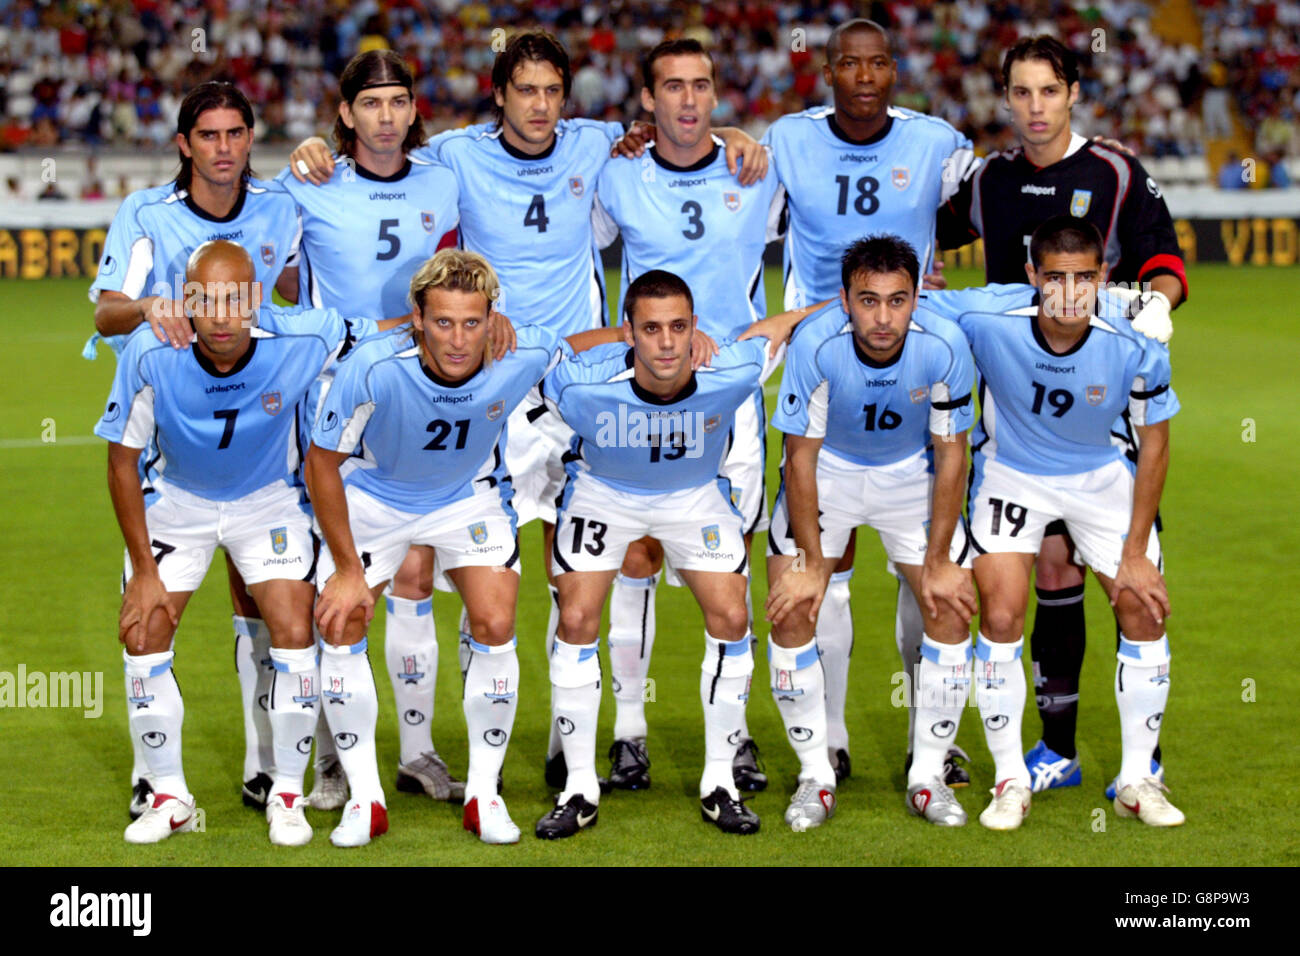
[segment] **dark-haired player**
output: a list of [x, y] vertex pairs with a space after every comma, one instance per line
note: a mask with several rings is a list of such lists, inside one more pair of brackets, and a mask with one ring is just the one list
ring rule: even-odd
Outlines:
[[[338, 158], [331, 178], [319, 188], [298, 181], [285, 170], [276, 179], [297, 201], [302, 231], [302, 255], [296, 270], [300, 301], [378, 320], [405, 313], [411, 277], [438, 249], [455, 243], [459, 194], [456, 176], [441, 164], [412, 155], [428, 142], [414, 102], [412, 72], [398, 53], [387, 50], [357, 54], [339, 77], [341, 101], [333, 132]], [[417, 546], [394, 575], [386, 601], [385, 663], [394, 693], [400, 744], [396, 788], [444, 800], [463, 797], [463, 783], [451, 776], [432, 739], [438, 648], [432, 605], [433, 549]], [[315, 781], [309, 801], [318, 809], [338, 809], [347, 800], [346, 781], [329, 733], [318, 734]], [[320, 397], [317, 389], [306, 430], [310, 429]]]
[[[178, 110], [176, 140], [181, 168], [174, 182], [130, 194], [118, 210], [108, 232], [96, 278], [90, 288], [97, 332], [83, 354], [92, 359], [100, 336], [120, 353], [130, 332], [147, 321], [157, 337], [179, 349], [189, 347], [193, 333], [185, 313], [182, 293], [187, 257], [204, 242], [227, 238], [249, 252], [259, 284], [295, 300], [298, 292], [289, 268], [297, 257], [298, 226], [293, 199], [279, 184], [253, 179], [249, 165], [255, 115], [246, 97], [229, 83], [206, 82], [189, 91]], [[227, 557], [235, 636], [235, 661], [243, 699], [245, 742], [243, 800], [257, 809], [265, 806], [270, 785], [273, 756], [267, 706], [272, 674], [269, 633], [233, 562]], [[135, 739], [130, 812], [134, 819], [148, 806], [151, 787], [142, 743]]]
[[[980, 375], [981, 419], [974, 438], [969, 523], [981, 609], [974, 688], [996, 766], [994, 798], [979, 820], [990, 829], [1015, 829], [1029, 811], [1032, 778], [1021, 753], [1020, 730], [1026, 690], [1021, 655], [1031, 569], [1048, 525], [1062, 520], [1076, 548], [1106, 590], [1120, 629], [1115, 686], [1121, 725], [1122, 760], [1116, 780], [1115, 811], [1154, 826], [1178, 826], [1185, 820], [1150, 765], [1169, 695], [1170, 655], [1164, 622], [1170, 611], [1154, 523], [1169, 461], [1169, 420], [1178, 410], [1167, 347], [1132, 330], [1129, 299], [1100, 291], [1107, 270], [1101, 233], [1090, 223], [1064, 214], [1050, 219], [1033, 232], [1026, 273], [1032, 285], [999, 285], [943, 294], [944, 307], [967, 335]], [[1111, 438], [1113, 423], [1125, 409], [1139, 440], [1133, 468]]]
[[[855, 19], [836, 27], [827, 44], [823, 77], [832, 90], [834, 103], [783, 117], [773, 124], [762, 140], [772, 148], [775, 167], [786, 193], [788, 222], [784, 254], [785, 308], [796, 308], [839, 298], [839, 261], [846, 247], [869, 232], [900, 236], [917, 252], [923, 274], [931, 272], [938, 207], [952, 196], [963, 176], [977, 164], [970, 141], [942, 119], [890, 105], [897, 71], [890, 34], [874, 21]], [[849, 585], [853, 570], [854, 539], [851, 535], [844, 556], [828, 586], [816, 629], [827, 676], [828, 745], [838, 778], [849, 776], [851, 768], [845, 713], [849, 661], [853, 640]], [[908, 675], [912, 675], [921, 637], [919, 615], [911, 627], [898, 630], [899, 649]], [[969, 780], [964, 768], [951, 761], [945, 772], [950, 785], [965, 785]], [[899, 579], [900, 605], [915, 606], [905, 582]], [[909, 740], [914, 712], [909, 708]]]
[[[1172, 330], [1169, 314], [1187, 295], [1187, 281], [1179, 245], [1160, 188], [1133, 156], [1102, 143], [1090, 142], [1071, 130], [1070, 114], [1079, 97], [1079, 72], [1076, 56], [1056, 38], [1041, 36], [1022, 39], [1004, 55], [1001, 79], [1020, 146], [991, 156], [962, 181], [960, 190], [939, 213], [939, 242], [947, 249], [983, 237], [987, 282], [1021, 283], [1033, 231], [1050, 216], [1067, 215], [1093, 224], [1102, 235], [1110, 282], [1142, 290], [1134, 306], [1133, 329], [1167, 342]], [[1069, 541], [1058, 522], [1048, 529], [1036, 567], [1037, 610], [1031, 638], [1037, 702], [1043, 725], [1043, 737], [1027, 756], [1035, 791], [1080, 784], [1082, 775], [1075, 742], [1080, 677], [1086, 634], [1083, 606], [1084, 569], [1072, 563]], [[1114, 437], [1136, 461], [1135, 434], [1125, 418], [1117, 422]], [[1151, 770], [1163, 774], [1157, 752]]]
[[914, 312], [920, 272], [915, 250], [896, 236], [874, 236], [853, 242], [842, 258], [840, 300], [819, 309], [802, 322], [790, 346], [773, 426], [786, 433], [781, 488], [774, 507], [768, 543], [768, 615], [773, 624], [770, 652], [772, 691], [801, 760], [799, 786], [785, 819], [797, 831], [821, 824], [834, 806], [835, 776], [827, 757], [824, 679], [813, 630], [826, 585], [845, 549], [851, 532], [861, 523], [876, 528], [891, 562], [923, 605], [925, 621], [912, 704], [916, 709], [907, 790], [908, 810], [940, 826], [962, 826], [967, 817], [944, 779], [944, 763], [957, 731], [968, 691], [971, 653], [969, 622], [975, 610], [965, 532], [959, 517], [966, 476], [966, 433], [972, 425], [973, 367], [969, 348], [957, 326], [930, 313]]

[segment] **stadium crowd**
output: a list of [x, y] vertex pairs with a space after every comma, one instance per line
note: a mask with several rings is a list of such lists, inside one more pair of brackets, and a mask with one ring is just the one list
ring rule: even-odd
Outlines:
[[998, 52], [1023, 34], [1054, 31], [1082, 56], [1084, 108], [1075, 112], [1076, 129], [1119, 139], [1144, 156], [1200, 155], [1205, 135], [1231, 135], [1230, 96], [1234, 93], [1261, 156], [1300, 156], [1300, 132], [1294, 120], [1300, 96], [1300, 4], [1201, 1], [1196, 5], [1206, 39], [1203, 49], [1165, 44], [1151, 29], [1153, 4], [1132, 0], [1072, 3], [1061, 0], [842, 3], [677, 2], [669, 8], [644, 0], [599, 5], [563, 0], [521, 5], [512, 3], [309, 0], [283, 7], [253, 0], [201, 4], [186, 0], [137, 0], [95, 4], [0, 0], [0, 149], [73, 143], [124, 146], [161, 145], [170, 139], [182, 93], [206, 78], [236, 81], [257, 107], [263, 140], [295, 142], [333, 123], [335, 78], [352, 53], [388, 46], [417, 66], [419, 111], [435, 131], [488, 118], [494, 29], [537, 23], [557, 32], [574, 58], [573, 112], [627, 122], [639, 116], [637, 54], [673, 32], [699, 40], [715, 51], [721, 96], [716, 120], [759, 136], [776, 117], [828, 99], [818, 54], [833, 24], [862, 13], [893, 26], [900, 45], [897, 103], [943, 117], [970, 137], [982, 153], [1007, 145], [1014, 139], [996, 82]]

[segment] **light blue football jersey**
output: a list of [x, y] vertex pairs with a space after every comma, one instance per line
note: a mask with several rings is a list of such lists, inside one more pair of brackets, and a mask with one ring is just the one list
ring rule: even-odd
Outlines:
[[402, 170], [390, 177], [380, 177], [361, 166], [350, 166], [336, 155], [333, 176], [323, 187], [298, 182], [286, 168], [276, 179], [297, 202], [302, 230], [299, 270], [300, 302], [318, 307], [329, 306], [378, 320], [399, 316], [409, 311], [408, 295], [411, 276], [437, 251], [440, 240], [458, 225], [459, 190], [455, 174], [440, 164], [409, 157]]
[[980, 420], [973, 439], [977, 476], [983, 460], [997, 460], [1029, 474], [1057, 475], [1087, 472], [1124, 457], [1112, 439], [1125, 411], [1135, 426], [1153, 425], [1171, 418], [1181, 407], [1172, 386], [1168, 347], [1132, 331], [1127, 314], [1128, 304], [1104, 293], [1097, 298], [1097, 310], [1083, 339], [1065, 354], [1053, 353], [1037, 328], [1038, 292], [1030, 285], [993, 285], [972, 289], [925, 293], [921, 306], [947, 315], [958, 323], [971, 346], [979, 376]]
[[924, 274], [933, 259], [938, 207], [956, 192], [966, 172], [976, 161], [970, 141], [941, 119], [898, 107], [889, 106], [886, 126], [877, 136], [862, 144], [846, 139], [834, 121], [834, 107], [821, 106], [779, 118], [768, 130], [762, 141], [772, 149], [776, 169], [786, 193], [788, 224], [784, 254], [785, 306], [793, 309], [835, 297], [841, 287], [840, 260], [846, 248], [855, 240], [873, 234], [895, 234], [913, 246]]
[[[117, 291], [133, 299], [162, 294], [184, 301], [185, 265], [191, 253], [204, 242], [225, 238], [248, 250], [267, 301], [282, 270], [297, 263], [300, 234], [295, 202], [281, 184], [250, 179], [236, 204], [228, 215], [219, 219], [201, 210], [187, 193], [171, 184], [135, 192], [122, 203], [110, 227], [96, 276], [88, 292], [92, 302], [97, 302], [101, 291]], [[91, 336], [82, 355], [93, 360], [100, 336]], [[106, 340], [116, 353], [122, 351], [128, 336], [112, 336]]]
[[451, 168], [459, 181], [461, 246], [484, 255], [500, 276], [502, 293], [495, 307], [515, 323], [543, 325], [561, 337], [607, 324], [603, 270], [592, 232], [591, 217], [597, 179], [607, 160], [611, 145], [623, 132], [621, 124], [579, 119], [560, 120], [552, 147], [538, 156], [527, 156], [506, 144], [497, 125], [482, 124], [445, 132], [411, 153], [412, 158], [433, 160]]
[[778, 237], [780, 184], [772, 172], [753, 186], [743, 187], [727, 168], [724, 145], [714, 136], [714, 150], [688, 169], [668, 163], [651, 146], [641, 158], [610, 160], [598, 179], [595, 217], [597, 241], [603, 247], [610, 244], [619, 231], [622, 235], [622, 278], [618, 312], [621, 321], [626, 290], [633, 280], [651, 269], [664, 269], [681, 277], [691, 290], [700, 329], [716, 340], [734, 337], [767, 312], [763, 275], [763, 254], [767, 242]]
[[424, 515], [487, 488], [497, 488], [507, 508], [513, 493], [505, 465], [506, 423], [511, 412], [541, 378], [552, 361], [567, 348], [553, 330], [537, 326], [516, 326], [517, 349], [459, 383], [446, 382], [424, 366], [405, 327], [360, 343], [351, 356], [339, 363], [312, 432], [312, 442], [324, 450], [353, 453], [339, 470], [345, 482], [399, 510]]
[[543, 381], [542, 392], [548, 408], [574, 431], [565, 471], [572, 477], [583, 471], [620, 490], [642, 495], [697, 488], [709, 482], [723, 481], [719, 469], [731, 442], [731, 430], [736, 409], [749, 398], [782, 358], [767, 359], [768, 340], [757, 338], [739, 342], [723, 342], [711, 365], [695, 372], [683, 392], [667, 403], [640, 387], [634, 379], [633, 351], [622, 343], [600, 346], [559, 362]]
[[860, 349], [853, 335], [851, 322], [838, 303], [832, 303], [799, 324], [787, 353], [781, 389], [772, 425], [787, 434], [823, 439], [823, 445], [840, 457], [863, 466], [887, 465], [926, 449], [933, 433], [950, 436], [968, 430], [973, 424], [972, 392], [975, 374], [970, 349], [961, 330], [950, 321], [919, 311], [914, 315], [901, 350], [890, 363], [878, 364]]
[[213, 501], [231, 501], [278, 481], [288, 481], [298, 463], [296, 410], [326, 365], [332, 362], [346, 337], [345, 322], [335, 313], [317, 309], [314, 314], [278, 325], [300, 324], [306, 331], [279, 334], [255, 327], [248, 352], [229, 372], [219, 372], [196, 345], [185, 351], [159, 342], [147, 326], [132, 333], [121, 355], [106, 410], [93, 431], [102, 438], [133, 448], [156, 447], [147, 466], [147, 483], [160, 477], [189, 492]]

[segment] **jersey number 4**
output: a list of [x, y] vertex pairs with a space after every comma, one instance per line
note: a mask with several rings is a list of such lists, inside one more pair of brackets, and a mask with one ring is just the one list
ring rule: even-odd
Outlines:
[[546, 214], [543, 194], [534, 194], [525, 214], [523, 222], [524, 226], [535, 226], [540, 233], [546, 232], [549, 219]]

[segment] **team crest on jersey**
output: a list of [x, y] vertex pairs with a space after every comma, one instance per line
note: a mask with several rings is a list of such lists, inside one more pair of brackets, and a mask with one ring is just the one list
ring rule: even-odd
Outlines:
[[275, 251], [273, 243], [261, 244], [260, 252], [262, 260], [268, 266], [273, 265], [275, 260]]
[[906, 167], [900, 166], [892, 167], [891, 174], [891, 181], [895, 188], [901, 191], [906, 189], [910, 182], [910, 170]]
[[1069, 208], [1071, 215], [1077, 218], [1081, 218], [1086, 215], [1090, 206], [1092, 192], [1089, 190], [1075, 189], [1072, 195]]
[[734, 212], [738, 210], [741, 204], [740, 195], [734, 192], [724, 193], [724, 204], [728, 210]]
[[569, 188], [574, 197], [581, 197], [584, 193], [585, 189], [582, 177], [578, 176], [569, 178]]
[[262, 406], [266, 413], [273, 416], [278, 414], [282, 407], [280, 391], [265, 393], [261, 397]]
[[426, 211], [421, 211], [421, 224], [425, 231], [429, 233], [433, 232], [435, 224], [435, 217], [434, 213]]
[[928, 397], [929, 390], [923, 386], [910, 390], [910, 398], [912, 403], [924, 403]]
[[1094, 406], [1098, 406], [1104, 401], [1106, 393], [1106, 385], [1091, 385], [1086, 388], [1086, 398], [1089, 404]]
[[494, 421], [501, 417], [504, 411], [504, 400], [499, 400], [490, 406], [486, 413], [488, 419]]
[[743, 489], [733, 485], [730, 494], [730, 499], [733, 507], [739, 507], [743, 493]]
[[705, 420], [703, 428], [706, 433], [714, 431], [720, 423], [720, 415], [714, 415]]
[[474, 544], [482, 544], [487, 540], [488, 534], [485, 522], [477, 522], [467, 527]]
[[288, 544], [287, 535], [287, 527], [283, 526], [271, 530], [270, 535], [273, 552], [277, 555], [283, 554], [287, 549]]
[[703, 541], [706, 548], [711, 551], [716, 551], [720, 546], [720, 535], [719, 526], [715, 524], [701, 528]]

